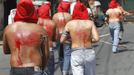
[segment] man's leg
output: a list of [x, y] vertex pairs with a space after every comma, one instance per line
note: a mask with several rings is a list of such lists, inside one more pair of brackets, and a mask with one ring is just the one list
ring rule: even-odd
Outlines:
[[120, 27], [119, 23], [116, 23], [115, 26], [114, 35], [113, 48], [112, 47], [113, 52], [117, 52], [117, 48], [119, 43], [119, 35]]
[[71, 54], [71, 66], [73, 75], [84, 75], [84, 69], [83, 56], [83, 51], [81, 50], [76, 50], [78, 51], [73, 51]]
[[87, 49], [86, 51], [85, 49], [85, 66], [84, 75], [96, 75], [96, 72], [95, 74], [96, 70], [96, 64], [95, 51], [91, 49]]
[[50, 54], [47, 66], [44, 72], [45, 72], [49, 75], [54, 75], [54, 51], [50, 51]]
[[59, 42], [59, 60], [61, 72], [63, 69], [63, 61], [64, 57], [63, 48], [63, 44], [60, 44]]
[[109, 23], [109, 27], [111, 38], [113, 44], [114, 36], [114, 32], [113, 25], [110, 25]]
[[63, 75], [68, 75], [70, 66], [70, 62], [71, 52], [71, 44], [65, 43], [63, 45], [64, 55], [63, 68], [62, 73], [63, 71]]
[[122, 40], [123, 35], [124, 31], [123, 22], [120, 22], [120, 29], [119, 36], [119, 40]]

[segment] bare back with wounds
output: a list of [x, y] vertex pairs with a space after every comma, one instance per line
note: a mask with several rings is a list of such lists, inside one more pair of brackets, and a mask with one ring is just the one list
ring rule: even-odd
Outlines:
[[65, 25], [66, 25], [66, 23], [72, 19], [72, 17], [69, 13], [63, 12], [58, 12], [60, 13], [56, 13], [53, 17], [53, 19], [56, 24], [56, 28], [57, 38], [60, 38], [61, 33], [63, 33]]
[[[43, 47], [40, 45], [41, 39], [42, 37], [40, 36], [46, 36], [46, 33], [43, 28], [36, 24], [31, 23], [17, 22], [15, 23], [11, 24], [13, 25], [8, 25], [5, 30], [4, 33], [3, 39], [4, 43], [3, 47], [4, 49], [4, 53], [7, 54], [11, 53], [10, 62], [11, 67], [26, 67], [41, 66], [42, 62], [43, 59], [41, 58], [40, 47]], [[46, 41], [44, 50], [45, 54], [45, 59], [43, 60], [47, 62], [48, 58], [48, 44]]]
[[[88, 20], [73, 20], [69, 22], [68, 22], [65, 28], [65, 30], [67, 33], [68, 31], [71, 37], [72, 43], [72, 48], [90, 48], [93, 42], [95, 42], [99, 41], [99, 36], [96, 28], [93, 22]], [[63, 34], [60, 41], [63, 42], [64, 39], [65, 41], [65, 37], [64, 34]]]
[[56, 27], [55, 22], [49, 19], [45, 19], [39, 18], [38, 23], [39, 25], [43, 27], [46, 31], [48, 35], [49, 43], [49, 47], [53, 48], [51, 47], [53, 47], [52, 41], [53, 42], [54, 39], [55, 41], [54, 36], [55, 38]]
[[115, 22], [116, 21], [117, 22], [121, 20], [122, 18], [122, 12], [119, 8], [116, 8], [112, 9], [108, 9], [106, 13], [106, 15], [110, 16], [109, 17], [109, 20], [107, 21], [111, 22]]

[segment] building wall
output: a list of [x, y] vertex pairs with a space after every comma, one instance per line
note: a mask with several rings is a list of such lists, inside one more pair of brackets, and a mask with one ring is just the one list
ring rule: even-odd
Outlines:
[[4, 15], [4, 7], [2, 2], [0, 2], [0, 31], [3, 27], [4, 17], [3, 19]]

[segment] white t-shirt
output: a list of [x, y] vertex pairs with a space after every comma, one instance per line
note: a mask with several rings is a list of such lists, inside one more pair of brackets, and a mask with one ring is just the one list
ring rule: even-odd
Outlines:
[[72, 2], [70, 6], [70, 12], [71, 16], [73, 13], [74, 7], [76, 3], [77, 2]]
[[8, 17], [8, 24], [12, 24], [14, 21], [14, 17], [16, 13], [16, 9], [12, 9], [11, 8], [10, 13]]

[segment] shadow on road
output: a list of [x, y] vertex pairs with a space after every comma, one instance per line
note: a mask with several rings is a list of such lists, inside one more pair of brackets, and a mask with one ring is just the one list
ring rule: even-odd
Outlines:
[[120, 45], [125, 44], [134, 44], [134, 42], [128, 41], [124, 41], [119, 43]]
[[124, 49], [119, 50], [118, 54], [119, 53], [130, 51], [134, 51], [134, 49], [129, 49], [126, 48]]

